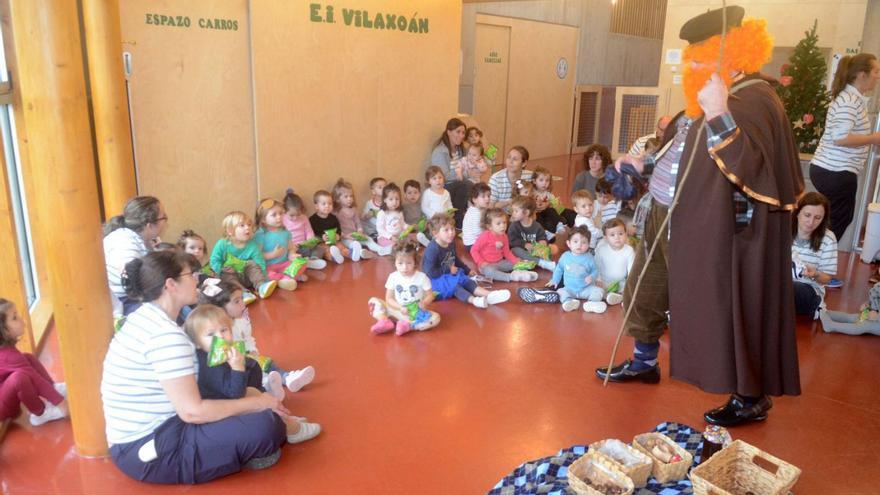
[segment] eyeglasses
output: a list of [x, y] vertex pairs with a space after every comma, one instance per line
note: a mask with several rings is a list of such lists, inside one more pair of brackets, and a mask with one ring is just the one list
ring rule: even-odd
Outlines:
[[180, 278], [190, 275], [194, 278], [198, 279], [199, 273], [200, 272], [196, 272], [190, 271], [192, 272], [185, 272], [180, 274], [175, 278]]

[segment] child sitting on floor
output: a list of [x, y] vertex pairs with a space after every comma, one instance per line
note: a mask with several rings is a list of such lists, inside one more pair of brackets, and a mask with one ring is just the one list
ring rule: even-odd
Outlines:
[[507, 215], [501, 208], [490, 208], [485, 211], [482, 221], [482, 226], [485, 230], [478, 238], [471, 248], [470, 253], [481, 274], [493, 280], [508, 282], [529, 282], [537, 280], [538, 276], [536, 272], [532, 271], [514, 269], [516, 264], [520, 261], [510, 250], [507, 232]]
[[629, 244], [625, 225], [622, 220], [617, 218], [607, 221], [603, 227], [604, 238], [595, 249], [595, 262], [597, 266], [601, 285], [606, 291], [605, 301], [610, 305], [620, 304], [623, 298], [622, 293], [635, 258], [635, 251]]
[[[880, 336], [880, 283], [875, 283], [868, 293], [868, 301], [861, 306], [859, 313], [849, 313], [819, 309], [819, 316], [825, 332], [833, 332], [851, 335], [871, 334]], [[801, 262], [800, 270], [804, 271], [804, 266]]]
[[548, 233], [548, 240], [552, 240], [558, 236], [562, 236], [561, 240], [557, 241], [557, 245], [563, 246], [565, 234], [569, 226], [566, 222], [566, 218], [574, 218], [575, 214], [572, 210], [563, 208], [559, 200], [552, 192], [553, 179], [548, 169], [538, 166], [532, 173], [533, 194], [536, 204], [536, 219]]
[[176, 244], [179, 249], [185, 253], [193, 255], [199, 262], [202, 266], [205, 273], [211, 276], [210, 267], [207, 257], [207, 244], [203, 237], [191, 230], [184, 230], [181, 235]]
[[[513, 199], [511, 206], [511, 223], [508, 229], [509, 244], [512, 252], [518, 258], [536, 262], [538, 266], [549, 271], [553, 271], [557, 265], [551, 260], [559, 252], [555, 245], [549, 247], [545, 230], [535, 219], [535, 202], [533, 198], [525, 196], [518, 196]], [[547, 250], [547, 257], [540, 256], [535, 252], [541, 249]]]
[[466, 154], [461, 163], [461, 167], [463, 180], [467, 180], [473, 183], [478, 183], [489, 169], [484, 156], [484, 146], [479, 142], [468, 147]]
[[[315, 369], [311, 366], [289, 372], [284, 371], [270, 358], [261, 355], [257, 346], [247, 308], [242, 299], [242, 290], [240, 286], [231, 282], [226, 282], [216, 279], [209, 279], [202, 286], [199, 297], [201, 304], [210, 304], [223, 309], [232, 321], [232, 335], [234, 340], [245, 342], [246, 355], [261, 364], [261, 368], [264, 372], [264, 382], [279, 380], [283, 382], [291, 392], [296, 392], [306, 385], [312, 382], [315, 376]], [[278, 379], [273, 378], [276, 374]]]
[[601, 226], [602, 225], [616, 216], [621, 207], [621, 201], [612, 195], [612, 186], [614, 185], [603, 177], [598, 180], [596, 184], [596, 206], [594, 215]]
[[369, 184], [371, 195], [371, 199], [364, 206], [361, 219], [364, 232], [369, 236], [375, 239], [377, 238], [377, 217], [382, 205], [382, 195], [387, 182], [383, 177], [374, 177]]
[[385, 186], [382, 193], [382, 206], [376, 218], [377, 240], [378, 244], [387, 250], [381, 254], [389, 254], [391, 250], [400, 239], [401, 234], [409, 227], [404, 220], [403, 213], [400, 207], [401, 201], [401, 192], [398, 186], [392, 182]]
[[491, 190], [487, 183], [480, 182], [473, 185], [470, 192], [469, 206], [463, 218], [461, 235], [464, 246], [469, 250], [483, 232], [482, 221], [483, 214], [490, 204], [491, 200]]
[[[444, 187], [446, 180], [442, 170], [437, 166], [432, 165], [427, 168], [425, 175], [426, 181], [429, 187], [423, 193], [421, 199], [421, 206], [423, 215], [427, 219], [431, 219], [434, 215], [450, 213], [453, 207], [450, 193]], [[427, 246], [430, 240], [426, 235], [420, 232], [417, 236], [418, 241], [424, 246]]]
[[[389, 275], [385, 285], [386, 291], [384, 300], [374, 297], [369, 300], [370, 315], [378, 321], [370, 329], [373, 334], [380, 334], [395, 330], [396, 335], [401, 336], [412, 330], [422, 331], [435, 327], [440, 321], [440, 315], [426, 308], [435, 298], [430, 279], [424, 273], [418, 270], [418, 244], [410, 240], [402, 240], [394, 245], [392, 256], [396, 270]], [[397, 319], [396, 325], [390, 318]]]
[[262, 300], [269, 297], [277, 286], [277, 282], [268, 278], [266, 270], [266, 264], [260, 247], [253, 239], [254, 230], [253, 220], [241, 211], [233, 211], [226, 215], [223, 221], [225, 237], [218, 240], [213, 249], [210, 260], [211, 268], [215, 273], [219, 274], [221, 279], [232, 280], [246, 287], [255, 289]]
[[416, 225], [424, 217], [421, 206], [421, 186], [419, 182], [410, 178], [404, 184], [404, 195], [402, 208], [404, 216], [405, 223], [409, 225]]
[[502, 303], [510, 299], [510, 294], [509, 290], [500, 290], [490, 291], [480, 287], [469, 277], [470, 268], [457, 257], [454, 242], [456, 234], [454, 220], [450, 215], [443, 213], [438, 213], [430, 219], [429, 224], [433, 239], [425, 250], [422, 266], [424, 272], [430, 278], [433, 291], [437, 293], [437, 299], [444, 300], [453, 297], [480, 308], [486, 308], [490, 305]]
[[267, 274], [270, 280], [276, 281], [281, 289], [291, 291], [297, 289], [297, 281], [284, 271], [290, 266], [291, 261], [298, 256], [289, 252], [291, 234], [283, 225], [284, 208], [282, 204], [274, 199], [269, 198], [261, 201], [255, 213], [255, 221], [259, 226], [253, 240], [259, 245], [266, 263]]
[[[598, 270], [592, 255], [588, 252], [590, 243], [590, 231], [586, 228], [581, 226], [573, 228], [567, 242], [569, 250], [561, 256], [551, 279], [547, 287], [556, 288], [564, 311], [569, 312], [577, 309], [580, 305], [580, 300], [587, 301], [582, 305], [585, 312], [604, 313], [608, 305], [603, 301], [604, 291], [596, 284], [598, 277]], [[564, 287], [558, 288], [560, 282], [564, 282]]]
[[[270, 380], [267, 387], [262, 386], [262, 374], [257, 362], [244, 356], [233, 346], [232, 321], [223, 310], [211, 305], [203, 305], [196, 308], [189, 316], [184, 326], [186, 332], [195, 345], [198, 365], [198, 387], [202, 399], [217, 400], [242, 398], [246, 396], [268, 392], [281, 401], [284, 397], [284, 392], [281, 388], [280, 379]], [[315, 437], [321, 432], [320, 424], [306, 422], [301, 418], [285, 415], [279, 415], [286, 425], [288, 443], [299, 443]], [[211, 366], [209, 359], [215, 337], [222, 339], [228, 347], [224, 350], [225, 362]]]
[[322, 240], [327, 246], [324, 255], [326, 261], [334, 260], [338, 265], [344, 263], [344, 257], [351, 257], [351, 252], [341, 241], [341, 226], [338, 219], [333, 213], [334, 206], [332, 196], [327, 190], [319, 190], [314, 193], [313, 198], [315, 209], [315, 213], [308, 218], [315, 236]]
[[591, 234], [591, 249], [595, 248], [598, 242], [603, 236], [602, 230], [599, 223], [599, 219], [594, 215], [594, 200], [592, 194], [585, 190], [576, 190], [572, 195], [574, 209], [577, 214], [574, 223], [574, 227], [585, 226]]
[[[291, 242], [290, 251], [297, 253], [308, 258], [307, 268], [319, 270], [325, 268], [327, 263], [322, 259], [325, 251], [325, 246], [319, 243], [309, 247], [302, 244], [308, 241], [314, 242], [315, 236], [308, 218], [305, 214], [305, 205], [301, 198], [292, 189], [288, 189], [284, 199], [285, 213], [282, 220], [284, 226], [291, 234]], [[295, 278], [300, 282], [305, 282], [308, 278], [304, 273]]]
[[[343, 245], [351, 251], [351, 260], [356, 261], [363, 259], [371, 259], [375, 257], [374, 253], [379, 253], [382, 249], [373, 239], [367, 236], [363, 230], [361, 219], [356, 208], [353, 186], [342, 178], [339, 178], [332, 188], [332, 194], [335, 214], [340, 224]], [[365, 244], [369, 250], [362, 250]]]
[[21, 412], [21, 403], [30, 411], [29, 420], [32, 425], [38, 426], [50, 421], [61, 419], [69, 415], [66, 400], [67, 391], [64, 383], [55, 383], [37, 358], [31, 354], [19, 352], [15, 344], [25, 331], [25, 323], [20, 316], [14, 304], [6, 299], [0, 298], [0, 421], [16, 418]]

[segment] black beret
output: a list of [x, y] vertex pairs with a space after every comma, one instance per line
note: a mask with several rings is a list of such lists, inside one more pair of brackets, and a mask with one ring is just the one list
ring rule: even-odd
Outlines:
[[[690, 44], [699, 43], [722, 33], [723, 16], [721, 12], [725, 9], [718, 9], [709, 11], [687, 21], [681, 29], [680, 34], [680, 39], [686, 40]], [[745, 12], [743, 8], [739, 6], [727, 6], [726, 11], [727, 30], [740, 26]]]

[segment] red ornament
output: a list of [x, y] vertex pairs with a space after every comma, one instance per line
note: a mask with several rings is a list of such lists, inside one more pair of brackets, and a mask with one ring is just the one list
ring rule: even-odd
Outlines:
[[802, 119], [803, 120], [805, 124], [809, 125], [810, 124], [814, 121], [814, 117], [812, 114], [808, 113], [804, 115]]
[[790, 64], [783, 64], [780, 69], [780, 75], [784, 75], [787, 70], [790, 66]]
[[792, 82], [793, 78], [790, 76], [783, 76], [779, 79], [781, 86], [785, 87], [789, 86]]

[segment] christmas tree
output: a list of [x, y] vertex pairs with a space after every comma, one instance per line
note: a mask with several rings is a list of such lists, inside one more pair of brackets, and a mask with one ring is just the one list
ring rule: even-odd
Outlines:
[[792, 125], [795, 138], [800, 152], [813, 153], [823, 132], [827, 109], [830, 98], [825, 86], [827, 68], [825, 60], [817, 46], [818, 38], [816, 34], [817, 20], [811, 30], [805, 32], [805, 37], [797, 44], [788, 64], [783, 65], [777, 91], [784, 105], [788, 117]]

